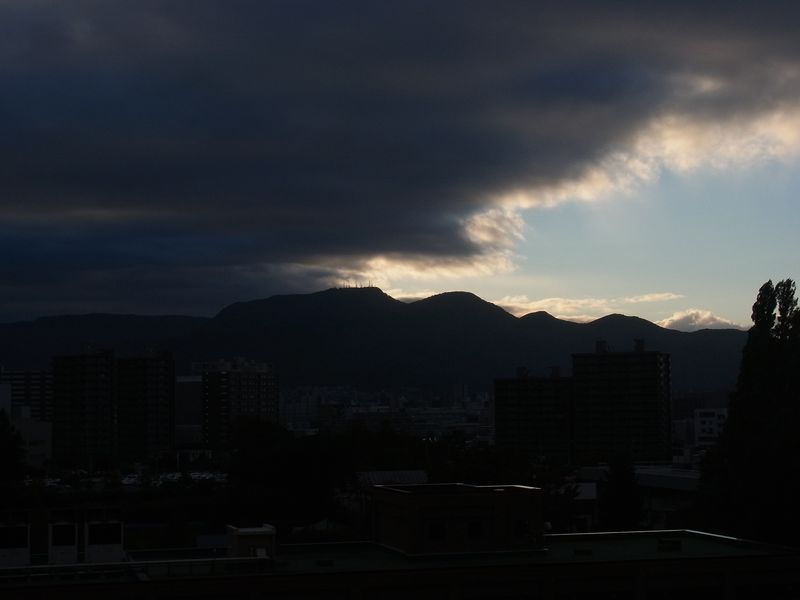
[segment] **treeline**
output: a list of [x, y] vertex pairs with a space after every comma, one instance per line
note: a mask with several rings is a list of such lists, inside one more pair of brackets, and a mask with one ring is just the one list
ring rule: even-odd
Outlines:
[[744, 348], [737, 388], [731, 399], [728, 422], [716, 448], [707, 454], [698, 501], [697, 521], [700, 527], [739, 537], [793, 545], [800, 545], [800, 520], [797, 516], [797, 504], [800, 499], [800, 316], [794, 281], [786, 278], [774, 285], [771, 280], [761, 286], [752, 310], [753, 325]]

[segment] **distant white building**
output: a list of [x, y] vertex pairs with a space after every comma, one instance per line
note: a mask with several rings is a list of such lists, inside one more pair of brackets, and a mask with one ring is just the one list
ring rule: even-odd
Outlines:
[[44, 468], [48, 464], [52, 457], [52, 423], [39, 421], [27, 418], [16, 418], [11, 421], [14, 428], [18, 431], [24, 442], [25, 456], [25, 460], [28, 465], [38, 469]]
[[695, 448], [700, 450], [709, 448], [715, 445], [723, 429], [727, 418], [728, 412], [728, 408], [699, 408], [694, 410], [694, 422]]

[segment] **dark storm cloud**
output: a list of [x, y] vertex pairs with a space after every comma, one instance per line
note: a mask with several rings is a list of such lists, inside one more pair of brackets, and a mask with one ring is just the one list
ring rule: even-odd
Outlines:
[[[105, 309], [211, 311], [228, 301], [268, 293], [318, 287], [376, 255], [436, 261], [480, 256], [488, 247], [465, 233], [464, 220], [490, 207], [492, 198], [509, 190], [557, 184], [571, 178], [635, 133], [652, 115], [667, 109], [716, 118], [740, 115], [797, 98], [796, 80], [774, 76], [775, 70], [797, 62], [797, 10], [790, 4], [752, 5], [657, 3], [637, 12], [593, 3], [383, 2], [222, 1], [150, 2], [79, 1], [62, 3], [22, 0], [0, 2], [0, 218], [5, 256], [0, 314], [15, 316], [55, 310]], [[712, 76], [726, 82], [720, 93], [687, 98], [674, 93], [676, 76]]]

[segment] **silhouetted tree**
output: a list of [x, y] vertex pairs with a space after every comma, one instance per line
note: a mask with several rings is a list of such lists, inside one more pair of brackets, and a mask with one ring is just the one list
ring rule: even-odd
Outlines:
[[778, 283], [775, 287], [775, 293], [778, 313], [775, 328], [776, 337], [781, 340], [786, 341], [791, 337], [793, 322], [798, 302], [795, 296], [795, 283], [789, 278]]
[[755, 327], [762, 330], [771, 330], [775, 321], [775, 311], [777, 302], [775, 289], [771, 280], [769, 280], [760, 287], [756, 301], [753, 306], [751, 317]]
[[773, 286], [770, 280], [760, 288], [752, 313], [754, 325], [750, 330], [743, 352], [737, 388], [731, 398], [728, 421], [717, 446], [707, 454], [698, 498], [699, 526], [742, 537], [797, 544], [800, 527], [797, 523], [795, 506], [800, 490], [796, 474], [800, 468], [800, 437], [796, 434], [800, 419], [800, 354], [797, 347], [800, 334], [794, 281], [786, 279]]

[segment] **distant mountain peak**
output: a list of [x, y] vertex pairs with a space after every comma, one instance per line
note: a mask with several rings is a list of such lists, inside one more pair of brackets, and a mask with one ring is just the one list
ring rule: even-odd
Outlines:
[[484, 304], [491, 304], [472, 292], [462, 291], [449, 291], [436, 294], [423, 299], [418, 300], [417, 302], [443, 302], [447, 301], [474, 302]]
[[355, 313], [359, 311], [372, 311], [395, 307], [404, 304], [388, 295], [379, 288], [372, 286], [368, 287], [348, 287], [334, 288], [306, 294], [295, 294], [275, 295], [267, 298], [233, 303], [222, 309], [215, 318], [218, 321], [240, 321], [248, 319], [260, 319], [272, 313], [280, 312], [287, 316], [290, 312], [309, 317], [314, 314], [332, 313], [339, 314], [343, 311]]
[[591, 321], [586, 324], [589, 325], [609, 325], [625, 323], [631, 324], [636, 323], [656, 327], [660, 327], [652, 322], [642, 318], [634, 316], [626, 315], [619, 313], [613, 313]]
[[479, 297], [473, 293], [464, 291], [451, 291], [438, 294], [409, 303], [410, 307], [420, 308], [427, 307], [434, 307], [439, 308], [447, 306], [459, 310], [475, 310], [492, 311], [512, 317], [512, 315], [500, 307]]
[[532, 312], [519, 317], [528, 321], [539, 321], [544, 322], [551, 321], [559, 321], [560, 319], [543, 310]]
[[337, 294], [344, 295], [369, 295], [390, 297], [383, 290], [376, 286], [362, 286], [358, 287], [334, 287], [319, 291], [310, 295], [333, 295]]

